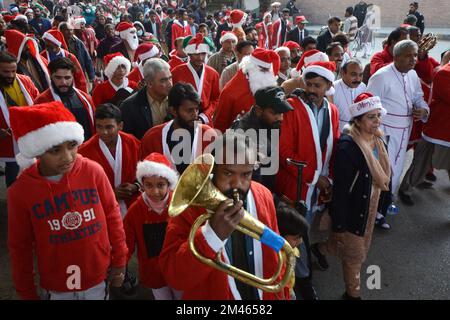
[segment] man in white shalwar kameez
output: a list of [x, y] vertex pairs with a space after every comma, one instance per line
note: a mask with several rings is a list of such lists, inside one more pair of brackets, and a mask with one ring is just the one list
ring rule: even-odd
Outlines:
[[388, 145], [388, 152], [393, 171], [392, 182], [392, 193], [395, 193], [399, 184], [399, 180], [403, 170], [405, 157], [412, 126], [414, 121], [421, 121], [426, 122], [429, 114], [429, 108], [424, 99], [420, 81], [414, 68], [416, 64], [418, 55], [418, 48], [417, 44], [410, 40], [404, 40], [397, 43], [394, 48], [394, 62], [378, 70], [371, 78], [368, 84], [367, 91], [372, 93], [380, 98], [383, 106], [387, 111], [387, 115], [382, 118], [382, 126]]

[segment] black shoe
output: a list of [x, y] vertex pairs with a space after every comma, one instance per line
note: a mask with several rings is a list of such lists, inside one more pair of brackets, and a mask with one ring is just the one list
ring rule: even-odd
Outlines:
[[319, 298], [310, 278], [296, 278], [295, 282], [295, 286], [294, 290], [297, 298], [297, 300], [309, 300], [307, 301], [315, 300], [319, 300]]
[[432, 189], [433, 187], [433, 183], [427, 181], [424, 181], [416, 186], [419, 188], [422, 189]]
[[316, 244], [311, 245], [311, 251], [317, 259], [318, 265], [320, 269], [320, 270], [324, 271], [328, 269], [329, 267], [329, 265], [327, 261], [326, 256], [321, 253], [320, 253], [317, 242]]
[[437, 178], [434, 174], [433, 172], [429, 172], [431, 173], [427, 173], [425, 177], [426, 180], [434, 182], [438, 179]]
[[401, 191], [398, 192], [399, 197], [402, 202], [403, 203], [408, 206], [413, 206], [414, 204], [413, 200], [412, 200], [411, 196], [406, 194]]
[[362, 300], [361, 297], [353, 297], [347, 294], [347, 292], [345, 292], [342, 296], [342, 300]]

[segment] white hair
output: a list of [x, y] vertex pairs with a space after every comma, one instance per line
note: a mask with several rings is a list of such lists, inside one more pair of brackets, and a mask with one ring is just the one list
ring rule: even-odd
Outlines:
[[169, 71], [170, 69], [170, 65], [165, 61], [159, 58], [149, 58], [145, 63], [143, 67], [143, 71], [144, 79], [147, 81], [152, 80], [155, 78], [156, 74], [162, 71]]
[[275, 51], [278, 55], [279, 52], [285, 52], [289, 57], [290, 55], [290, 49], [287, 47], [282, 46], [276, 49], [275, 50]]
[[411, 40], [406, 39], [408, 40], [403, 40], [398, 42], [394, 47], [393, 51], [393, 55], [394, 57], [398, 57], [400, 55], [406, 50], [413, 48], [417, 51], [418, 51], [418, 44]]

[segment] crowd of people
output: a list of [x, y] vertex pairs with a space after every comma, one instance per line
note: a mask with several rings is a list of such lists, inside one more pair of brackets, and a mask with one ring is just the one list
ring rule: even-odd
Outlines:
[[[328, 270], [327, 254], [337, 255], [342, 262], [345, 288], [343, 299], [361, 300], [360, 271], [368, 253], [374, 228], [390, 230], [386, 212], [398, 201], [413, 207], [415, 188], [429, 188], [436, 179], [433, 169], [450, 170], [449, 90], [450, 72], [450, 50], [443, 52], [439, 63], [428, 54], [433, 45], [423, 43], [424, 21], [414, 1], [407, 16], [383, 43], [383, 50], [374, 54], [367, 66], [351, 55], [349, 48], [371, 7], [363, 1], [346, 9], [344, 18], [332, 17], [316, 39], [307, 27], [309, 21], [291, 0], [284, 9], [278, 1], [259, 12], [228, 8], [210, 12], [207, 0], [167, 1], [163, 0], [39, 1], [17, 1], [0, 14], [0, 161], [4, 162], [8, 211], [8, 243], [14, 286], [21, 299], [99, 299], [131, 297], [135, 289], [136, 277], [126, 267], [137, 256], [139, 286], [147, 290], [154, 299], [319, 299], [313, 284], [313, 266]], [[282, 236], [299, 251], [295, 267], [295, 279], [277, 294], [263, 291], [199, 261], [190, 250], [188, 239], [193, 223], [206, 209], [191, 206], [175, 217], [169, 217], [169, 207], [176, 184], [196, 158], [212, 151], [215, 158], [211, 181], [227, 198], [193, 237], [198, 252], [212, 260], [219, 258], [259, 277], [270, 278], [277, 269], [277, 253], [235, 229], [246, 212]], [[414, 148], [414, 159], [402, 181], [401, 176], [408, 148]], [[34, 259], [36, 255], [39, 284], [35, 284]]]

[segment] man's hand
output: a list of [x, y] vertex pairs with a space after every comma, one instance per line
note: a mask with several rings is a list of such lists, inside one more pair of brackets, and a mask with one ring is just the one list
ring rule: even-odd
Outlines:
[[423, 119], [428, 115], [428, 111], [425, 109], [423, 108], [413, 109], [413, 115], [414, 121], [418, 121]]
[[244, 215], [243, 203], [244, 202], [240, 201], [233, 205], [233, 200], [227, 199], [220, 204], [216, 211], [212, 216], [209, 221], [211, 227], [219, 238], [223, 241], [228, 238], [235, 229], [238, 224]]
[[7, 137], [11, 136], [11, 134], [10, 129], [6, 129], [0, 128], [0, 139], [3, 139]]
[[136, 194], [138, 191], [138, 187], [134, 184], [129, 183], [125, 183], [120, 185], [115, 189], [116, 197], [121, 200], [127, 200], [132, 198], [134, 194]]
[[326, 203], [331, 201], [332, 191], [332, 187], [330, 182], [328, 178], [324, 176], [320, 176], [318, 180], [317, 185], [320, 191], [320, 200], [325, 203]]
[[109, 282], [112, 287], [121, 287], [123, 283], [125, 276], [125, 267], [117, 268], [119, 267], [111, 267], [110, 273], [109, 276]]

